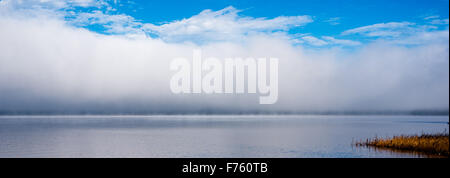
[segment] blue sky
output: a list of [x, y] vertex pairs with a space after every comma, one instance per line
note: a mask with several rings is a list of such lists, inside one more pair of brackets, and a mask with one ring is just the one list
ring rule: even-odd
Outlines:
[[[135, 1], [120, 1], [111, 5], [117, 10], [112, 14], [126, 14], [144, 23], [161, 24], [183, 19], [187, 19], [197, 14], [206, 9], [217, 11], [230, 6], [240, 10], [239, 15], [244, 16], [258, 18], [275, 18], [281, 16], [291, 16], [306, 15], [310, 16], [315, 21], [304, 26], [289, 29], [287, 33], [294, 34], [298, 33], [305, 34], [310, 34], [314, 36], [332, 36], [337, 37], [342, 36], [341, 33], [347, 30], [364, 26], [381, 23], [398, 22], [410, 22], [419, 25], [430, 25], [430, 21], [434, 19], [448, 19], [449, 9], [449, 0], [434, 0], [430, 1], [422, 0], [398, 0], [394, 1], [388, 0], [373, 1], [367, 0], [348, 0], [338, 1], [330, 0], [298, 1], [282, 0], [278, 1], [260, 0], [217, 0], [213, 1], [207, 0], [183, 1], [175, 0], [159, 1], [155, 1], [133, 0]], [[357, 35], [349, 35], [341, 38], [354, 39], [365, 41], [368, 40]], [[448, 28], [448, 24], [444, 24], [436, 25], [436, 30]], [[94, 30], [101, 31], [94, 28], [90, 28]]]
[[412, 0], [408, 1], [404, 0], [388, 1], [351, 0], [335, 1], [331, 0], [297, 1], [283, 0], [279, 1], [259, 0], [205, 0], [185, 1], [177, 0], [155, 1], [133, 0], [50, 0], [46, 1], [30, 0], [17, 1], [7, 0], [1, 0], [3, 6], [18, 11], [26, 9], [45, 9], [64, 17], [67, 23], [78, 27], [85, 28], [98, 33], [110, 35], [145, 36], [170, 42], [191, 42], [199, 44], [222, 41], [238, 41], [250, 36], [262, 34], [290, 40], [294, 44], [309, 47], [353, 47], [377, 41], [390, 41], [397, 44], [407, 45], [416, 45], [442, 38], [442, 34], [448, 31], [449, 0], [443, 0], [422, 1]]
[[[243, 10], [240, 14], [253, 17], [261, 17], [274, 18], [278, 16], [284, 16], [307, 15], [313, 16], [316, 23], [308, 25], [301, 30], [321, 35], [337, 34], [345, 30], [352, 28], [379, 23], [395, 21], [408, 21], [420, 23], [425, 23], [424, 18], [436, 15], [448, 20], [449, 8], [449, 0], [381, 0], [377, 1], [369, 0], [344, 0], [340, 1], [332, 0], [325, 0], [303, 1], [281, 0], [274, 1], [266, 0], [202, 0], [186, 1], [174, 0], [158, 1], [134, 0], [133, 3], [125, 3], [121, 6], [116, 6], [118, 13], [124, 13], [132, 16], [145, 22], [154, 23], [158, 23], [177, 20], [190, 17], [197, 14], [205, 9], [219, 10], [224, 8], [230, 6]], [[334, 18], [339, 18], [338, 25], [330, 25], [326, 21]]]

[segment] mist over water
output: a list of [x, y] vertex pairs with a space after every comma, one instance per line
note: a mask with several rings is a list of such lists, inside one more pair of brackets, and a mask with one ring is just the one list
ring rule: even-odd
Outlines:
[[[415, 46], [403, 47], [380, 41], [353, 49], [338, 48], [324, 49], [308, 49], [301, 46], [293, 45], [288, 41], [268, 35], [256, 35], [248, 36], [245, 42], [217, 42], [200, 45], [185, 43], [168, 43], [158, 39], [144, 38], [129, 38], [121, 36], [108, 36], [69, 26], [57, 19], [42, 17], [25, 19], [3, 15], [0, 19], [0, 50], [0, 108], [4, 111], [26, 111], [73, 112], [87, 111], [104, 112], [137, 112], [141, 111], [156, 112], [171, 111], [175, 112], [226, 111], [341, 111], [418, 110], [448, 110], [449, 70], [448, 32], [445, 39]], [[258, 94], [192, 94], [176, 95], [170, 92], [169, 83], [174, 71], [169, 70], [170, 61], [177, 57], [183, 57], [191, 60], [193, 49], [203, 49], [203, 58], [215, 57], [221, 60], [232, 57], [275, 57], [279, 58], [279, 98], [276, 104], [266, 106], [258, 104]]]

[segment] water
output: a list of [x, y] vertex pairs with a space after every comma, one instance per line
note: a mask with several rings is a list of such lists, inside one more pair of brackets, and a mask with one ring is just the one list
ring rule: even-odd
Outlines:
[[190, 116], [0, 116], [0, 157], [282, 157], [286, 158], [293, 157], [424, 157], [425, 155], [351, 146], [353, 141], [375, 137], [383, 137], [404, 134], [411, 134], [448, 132], [449, 116], [310, 116], [306, 115], [292, 116], [199, 116]]

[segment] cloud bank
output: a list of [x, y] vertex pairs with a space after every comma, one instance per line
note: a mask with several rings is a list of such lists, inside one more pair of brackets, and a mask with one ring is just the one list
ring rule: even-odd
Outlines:
[[[218, 11], [206, 10], [190, 18], [158, 25], [141, 23], [126, 15], [111, 15], [106, 11], [93, 11], [76, 14], [74, 18], [68, 19], [67, 4], [55, 5], [57, 10], [47, 8], [44, 13], [40, 6], [32, 16], [18, 7], [11, 8], [10, 1], [0, 1], [0, 111], [113, 112], [207, 112], [229, 111], [233, 112], [248, 111], [369, 111], [390, 110], [449, 109], [449, 36], [448, 27], [444, 30], [432, 30], [406, 22], [376, 24], [344, 31], [342, 35], [390, 36], [386, 38], [378, 38], [367, 43], [350, 40], [344, 40], [329, 36], [316, 37], [309, 35], [296, 38], [286, 31], [312, 22], [310, 16], [277, 17], [272, 19], [244, 17], [238, 15], [239, 10], [229, 7]], [[170, 92], [169, 83], [174, 72], [169, 70], [169, 62], [176, 57], [192, 58], [193, 49], [203, 49], [203, 57], [215, 57], [222, 59], [233, 57], [276, 57], [280, 60], [279, 69], [279, 98], [277, 103], [272, 105], [258, 105], [258, 94], [226, 95], [176, 95]], [[104, 24], [111, 34], [102, 34], [84, 29], [82, 23]], [[79, 6], [97, 6], [100, 1], [69, 1]], [[318, 46], [337, 45], [323, 48], [310, 48], [305, 44], [314, 44]], [[349, 50], [343, 46], [356, 46]], [[208, 42], [196, 44], [196, 40]], [[410, 30], [405, 34], [401, 28]]]
[[238, 15], [239, 10], [232, 7], [228, 7], [218, 11], [204, 10], [201, 13], [190, 18], [157, 26], [158, 25], [148, 24], [144, 25], [144, 29], [159, 36], [161, 38], [166, 41], [172, 42], [187, 41], [211, 41], [237, 40], [253, 33], [264, 33], [269, 34], [278, 31], [285, 31], [291, 28], [305, 25], [313, 21], [310, 16], [282, 16], [271, 19], [260, 18], [242, 17]]

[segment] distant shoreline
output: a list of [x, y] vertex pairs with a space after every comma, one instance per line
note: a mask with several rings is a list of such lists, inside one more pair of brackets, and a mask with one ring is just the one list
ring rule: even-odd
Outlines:
[[200, 111], [196, 112], [192, 111], [167, 112], [167, 111], [160, 112], [142, 111], [129, 112], [127, 111], [122, 112], [118, 111], [51, 111], [4, 111], [0, 110], [0, 116], [15, 116], [22, 115], [26, 116], [28, 115], [32, 116], [37, 115], [37, 116], [42, 115], [42, 116], [49, 115], [95, 115], [106, 115], [104, 116], [113, 115], [120, 115], [129, 116], [140, 115], [144, 116], [149, 115], [373, 115], [377, 116], [382, 115], [397, 115], [420, 116], [449, 116], [449, 110], [425, 110], [403, 111], [307, 111], [303, 112], [285, 111], [274, 112], [266, 111], [214, 111], [210, 110], [206, 111]]

